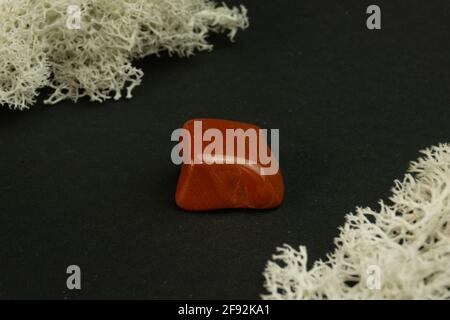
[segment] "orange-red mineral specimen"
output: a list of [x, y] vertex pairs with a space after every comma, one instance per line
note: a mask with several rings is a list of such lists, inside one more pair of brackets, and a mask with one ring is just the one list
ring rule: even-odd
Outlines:
[[182, 135], [179, 145], [179, 154], [183, 161], [176, 191], [176, 202], [179, 207], [191, 211], [200, 211], [231, 208], [242, 208], [269, 209], [277, 207], [282, 203], [284, 195], [284, 185], [282, 176], [278, 166], [278, 160], [273, 156], [259, 127], [251, 124], [215, 119], [193, 119], [185, 123], [183, 127], [186, 135]]

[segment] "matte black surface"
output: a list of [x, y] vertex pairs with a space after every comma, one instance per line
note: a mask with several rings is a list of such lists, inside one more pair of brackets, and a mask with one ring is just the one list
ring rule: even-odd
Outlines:
[[[419, 150], [436, 143], [450, 141], [450, 3], [444, 1], [373, 1], [382, 7], [382, 31], [368, 31], [365, 26], [367, 1], [301, 1], [293, 0], [259, 1], [226, 1], [230, 4], [244, 3], [249, 9], [251, 28], [239, 34], [235, 44], [229, 44], [224, 37], [214, 37], [215, 50], [189, 59], [150, 58], [139, 63], [145, 71], [144, 84], [134, 91], [134, 99], [98, 104], [84, 100], [76, 105], [67, 101], [51, 107], [39, 105], [27, 112], [0, 110], [0, 298], [257, 298], [264, 292], [262, 272], [266, 262], [280, 244], [307, 245], [311, 261], [323, 257], [333, 246], [333, 239], [346, 214], [357, 206], [376, 206], [379, 198], [387, 199], [394, 179], [401, 178], [411, 160], [417, 158]], [[214, 117], [254, 123], [266, 128], [281, 128], [281, 164], [287, 191], [284, 205], [276, 211], [264, 212], [241, 210], [197, 214], [180, 211], [173, 201], [179, 168], [170, 162], [170, 133], [193, 117]], [[65, 269], [70, 263], [82, 267], [82, 291], [67, 291]]]

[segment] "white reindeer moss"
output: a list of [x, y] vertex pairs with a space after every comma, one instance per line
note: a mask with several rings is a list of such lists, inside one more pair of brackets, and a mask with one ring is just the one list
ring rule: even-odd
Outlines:
[[278, 252], [268, 264], [264, 274], [266, 280], [265, 287], [268, 293], [262, 296], [265, 299], [450, 299], [450, 144], [444, 144], [422, 151], [424, 156], [411, 164], [409, 171], [402, 181], [396, 181], [389, 204], [380, 201], [380, 211], [374, 211], [369, 208], [358, 208], [355, 214], [347, 215], [345, 225], [339, 229], [341, 234], [335, 239], [336, 249], [323, 261], [317, 261], [308, 270], [306, 248], [301, 246], [298, 251], [288, 245], [278, 248]]
[[[131, 97], [132, 90], [141, 83], [143, 72], [132, 65], [132, 60], [165, 51], [171, 55], [188, 56], [197, 51], [209, 50], [213, 48], [207, 41], [208, 32], [227, 32], [231, 41], [239, 29], [244, 29], [249, 25], [245, 7], [230, 8], [225, 5], [219, 6], [209, 0], [0, 0], [0, 104], [15, 109], [25, 109], [34, 104], [39, 89], [46, 86], [51, 87], [54, 93], [44, 102], [54, 104], [65, 99], [76, 101], [85, 95], [93, 101], [103, 101], [111, 98], [120, 99], [125, 89], [127, 98]], [[80, 29], [67, 28], [68, 16], [68, 6], [79, 6], [81, 13]]]

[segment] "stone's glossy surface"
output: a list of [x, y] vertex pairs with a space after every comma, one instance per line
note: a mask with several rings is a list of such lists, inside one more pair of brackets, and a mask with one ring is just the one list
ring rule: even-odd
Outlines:
[[[262, 166], [259, 162], [255, 165], [243, 164], [183, 164], [181, 170], [176, 191], [176, 202], [179, 207], [191, 211], [200, 211], [231, 208], [242, 208], [269, 209], [277, 207], [282, 203], [284, 196], [284, 184], [280, 169], [273, 175], [261, 175], [258, 169]], [[215, 128], [221, 131], [225, 138], [226, 129], [241, 129], [246, 130], [250, 128], [259, 129], [259, 127], [249, 124], [216, 119], [197, 119], [186, 122], [183, 127], [191, 132], [191, 158], [193, 159], [197, 156], [194, 152], [194, 121], [202, 120], [203, 132], [210, 128]], [[203, 148], [211, 142], [202, 142]], [[248, 152], [248, 144], [245, 148]]]

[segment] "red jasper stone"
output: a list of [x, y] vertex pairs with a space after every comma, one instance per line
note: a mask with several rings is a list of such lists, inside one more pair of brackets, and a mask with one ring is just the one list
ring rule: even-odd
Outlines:
[[[227, 129], [240, 129], [244, 130], [253, 129], [258, 133], [260, 128], [255, 125], [231, 121], [215, 119], [193, 119], [185, 123], [183, 127], [191, 134], [188, 142], [190, 154], [188, 158], [192, 161], [204, 155], [205, 148], [213, 139], [206, 141], [201, 138], [207, 129], [218, 129], [223, 136], [223, 151], [217, 150], [213, 153], [213, 158], [220, 159], [234, 160], [232, 164], [212, 163], [183, 163], [176, 190], [176, 202], [179, 207], [191, 211], [200, 211], [231, 208], [242, 208], [269, 209], [277, 207], [282, 203], [284, 196], [284, 185], [282, 176], [277, 164], [275, 174], [262, 175], [260, 170], [268, 167], [267, 160], [263, 166], [258, 156], [257, 162], [242, 164], [236, 164], [237, 144], [235, 139], [234, 148], [226, 149], [226, 139]], [[245, 140], [246, 160], [249, 160], [250, 139]], [[262, 143], [267, 150], [267, 154], [272, 161], [278, 161], [272, 155], [264, 139]], [[201, 121], [201, 131], [195, 128], [195, 124]], [[258, 148], [262, 148], [259, 143], [262, 138], [258, 135]], [[180, 155], [185, 156], [183, 150]], [[202, 136], [197, 136], [200, 131]]]

